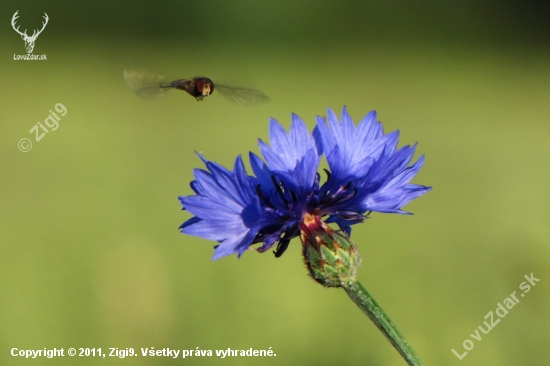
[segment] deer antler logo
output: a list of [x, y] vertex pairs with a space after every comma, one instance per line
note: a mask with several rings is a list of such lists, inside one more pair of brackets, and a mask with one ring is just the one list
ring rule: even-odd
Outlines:
[[47, 24], [49, 19], [46, 12], [44, 16], [45, 20], [42, 24], [43, 24], [42, 29], [38, 30], [34, 30], [32, 36], [28, 36], [26, 33], [27, 29], [23, 32], [19, 31], [19, 27], [16, 28], [16, 20], [19, 16], [18, 15], [18, 11], [16, 11], [12, 18], [11, 23], [13, 28], [16, 32], [20, 34], [25, 43], [25, 47], [28, 54], [32, 53], [36, 40], [38, 36], [44, 29]]

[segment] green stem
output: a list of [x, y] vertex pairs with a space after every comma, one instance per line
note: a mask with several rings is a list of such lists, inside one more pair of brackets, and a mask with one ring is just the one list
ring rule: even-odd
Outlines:
[[423, 364], [412, 348], [388, 316], [376, 301], [358, 281], [351, 281], [345, 284], [344, 289], [349, 296], [357, 305], [374, 323], [407, 362], [410, 366], [422, 366]]

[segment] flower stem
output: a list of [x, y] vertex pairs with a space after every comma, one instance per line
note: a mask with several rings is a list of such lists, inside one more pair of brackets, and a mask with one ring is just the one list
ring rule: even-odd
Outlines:
[[423, 364], [412, 348], [393, 323], [389, 317], [375, 300], [362, 285], [357, 281], [353, 280], [348, 282], [343, 286], [346, 292], [349, 296], [357, 305], [374, 323], [407, 362], [410, 366], [422, 366]]

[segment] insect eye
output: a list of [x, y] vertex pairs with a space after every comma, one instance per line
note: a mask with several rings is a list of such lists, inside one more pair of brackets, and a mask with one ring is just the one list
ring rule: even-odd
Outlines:
[[196, 93], [202, 96], [208, 96], [213, 92], [214, 86], [210, 79], [206, 78], [199, 78], [196, 80], [195, 89]]

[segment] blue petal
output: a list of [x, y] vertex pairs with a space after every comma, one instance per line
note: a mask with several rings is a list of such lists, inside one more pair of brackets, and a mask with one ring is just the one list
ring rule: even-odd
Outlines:
[[309, 132], [304, 122], [298, 116], [292, 115], [293, 121], [288, 135], [283, 127], [275, 120], [271, 118], [270, 125], [270, 140], [271, 146], [260, 140], [259, 145], [261, 151], [266, 161], [270, 171], [278, 176], [286, 185], [290, 190], [303, 197], [311, 188], [315, 179], [320, 158], [315, 141]]
[[219, 259], [219, 258], [237, 253], [239, 257], [248, 249], [257, 232], [244, 232], [239, 235], [230, 237], [225, 240], [218, 246], [216, 248], [212, 259], [215, 260]]
[[184, 208], [194, 216], [179, 227], [183, 233], [193, 235], [220, 242], [214, 254], [215, 260], [221, 256], [236, 253], [242, 254], [253, 242], [254, 237], [263, 226], [270, 223], [270, 218], [261, 208], [254, 184], [255, 179], [247, 175], [244, 165], [240, 156], [235, 161], [234, 170], [230, 171], [216, 163], [210, 162], [202, 157], [208, 171], [196, 169], [193, 185], [196, 195], [181, 197], [179, 198]]
[[332, 172], [335, 185], [348, 180], [364, 176], [369, 170], [374, 162], [393, 141], [397, 141], [397, 136], [391, 134], [384, 139], [381, 124], [376, 121], [376, 115], [374, 111], [365, 116], [359, 125], [355, 127], [351, 118], [344, 106], [341, 123], [332, 111], [328, 108], [328, 126], [325, 119], [318, 117], [317, 124], [314, 134], [318, 145], [322, 145], [322, 150], [326, 157]]
[[325, 156], [331, 169], [331, 180], [324, 186], [325, 192], [336, 192], [347, 186], [354, 190], [348, 194], [351, 198], [345, 200], [339, 199], [324, 204], [323, 213], [329, 215], [329, 221], [337, 223], [343, 229], [356, 222], [341, 219], [337, 216], [337, 212], [350, 211], [362, 214], [369, 210], [383, 212], [406, 213], [400, 208], [420, 195], [428, 191], [428, 187], [407, 185], [409, 181], [416, 175], [422, 164], [422, 157], [411, 167], [407, 168], [415, 151], [416, 145], [404, 147], [396, 151], [399, 134], [398, 130], [385, 135], [381, 124], [376, 121], [376, 112], [371, 112], [362, 119], [358, 126], [354, 126], [353, 121], [344, 106], [340, 122], [332, 111], [328, 109], [328, 125], [326, 119], [319, 117], [313, 135]]

